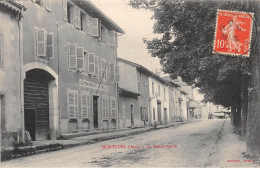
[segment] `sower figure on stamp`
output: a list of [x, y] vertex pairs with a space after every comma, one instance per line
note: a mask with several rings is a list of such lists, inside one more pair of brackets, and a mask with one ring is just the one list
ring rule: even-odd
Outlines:
[[238, 20], [236, 15], [232, 18], [234, 19], [229, 22], [229, 23], [222, 31], [225, 35], [226, 33], [228, 37], [227, 40], [227, 46], [226, 48], [230, 49], [227, 51], [232, 51], [232, 49], [238, 50], [238, 52], [240, 52], [242, 44], [242, 43], [239, 42], [236, 37], [235, 32], [236, 28], [237, 28], [242, 31], [246, 31], [246, 29], [243, 29], [240, 25], [244, 24], [244, 22]]

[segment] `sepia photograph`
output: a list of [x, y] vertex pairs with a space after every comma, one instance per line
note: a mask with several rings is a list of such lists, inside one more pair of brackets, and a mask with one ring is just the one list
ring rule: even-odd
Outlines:
[[31, 168], [135, 168], [182, 168], [248, 168], [259, 169], [260, 165], [260, 13], [260, 0], [0, 0], [0, 138], [0, 173], [8, 171], [4, 169]]

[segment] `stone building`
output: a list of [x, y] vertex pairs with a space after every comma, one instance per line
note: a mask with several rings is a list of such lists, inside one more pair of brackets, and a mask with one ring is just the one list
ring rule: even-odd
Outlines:
[[142, 66], [132, 62], [119, 58], [118, 57], [119, 75], [125, 78], [120, 78], [119, 85], [119, 99], [118, 97], [119, 105], [119, 114], [120, 128], [132, 127], [142, 127], [148, 125], [150, 116], [149, 111], [149, 85], [148, 76], [152, 73]]
[[[33, 140], [55, 139], [65, 134], [77, 133], [95, 130], [99, 130], [104, 131], [118, 127], [117, 100], [117, 91], [116, 82], [119, 78], [118, 69], [116, 65], [117, 49], [117, 33], [124, 34], [123, 30], [92, 3], [88, 0], [29, 0], [20, 2], [28, 8], [24, 15], [24, 38], [23, 42], [24, 46], [23, 53], [24, 58], [23, 65], [25, 77], [24, 80], [24, 88], [21, 95], [24, 96], [24, 118], [25, 130], [29, 132]], [[18, 123], [15, 127], [20, 127], [20, 123]]]
[[22, 52], [23, 46], [22, 40], [23, 24], [23, 20], [22, 15], [24, 10], [26, 10], [25, 7], [20, 4], [13, 1], [0, 1], [0, 21], [1, 19], [0, 28], [0, 114], [1, 118], [0, 120], [1, 124], [2, 142], [4, 144], [8, 144], [13, 143], [19, 141], [20, 137], [20, 133], [22, 129], [23, 118], [21, 117], [22, 113], [23, 103], [21, 96], [23, 71], [23, 67], [20, 65], [23, 60]]

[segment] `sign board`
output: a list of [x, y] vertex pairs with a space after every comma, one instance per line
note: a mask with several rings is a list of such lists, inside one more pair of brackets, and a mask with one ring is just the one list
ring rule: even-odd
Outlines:
[[109, 92], [109, 87], [104, 85], [89, 81], [83, 80], [84, 79], [79, 79], [79, 82], [80, 86], [87, 87], [85, 88], [98, 89], [104, 91]]

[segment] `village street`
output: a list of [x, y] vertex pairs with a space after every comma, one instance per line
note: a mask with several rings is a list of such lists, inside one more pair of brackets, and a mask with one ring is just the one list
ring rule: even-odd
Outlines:
[[[38, 155], [18, 159], [5, 162], [3, 162], [1, 167], [257, 167], [257, 165], [250, 161], [243, 161], [247, 160], [242, 153], [246, 151], [246, 146], [244, 141], [239, 140], [238, 135], [234, 134], [230, 119], [225, 120], [208, 120], [195, 122], [178, 126], [149, 132], [137, 135], [100, 142], [95, 144], [82, 146], [64, 150]], [[126, 145], [119, 148], [113, 149], [112, 145]], [[106, 149], [102, 149], [102, 144], [103, 145], [110, 145], [112, 146], [103, 146]], [[158, 146], [160, 145], [171, 145], [167, 146]], [[151, 148], [147, 148], [150, 144]], [[134, 149], [127, 149], [131, 147]]]

